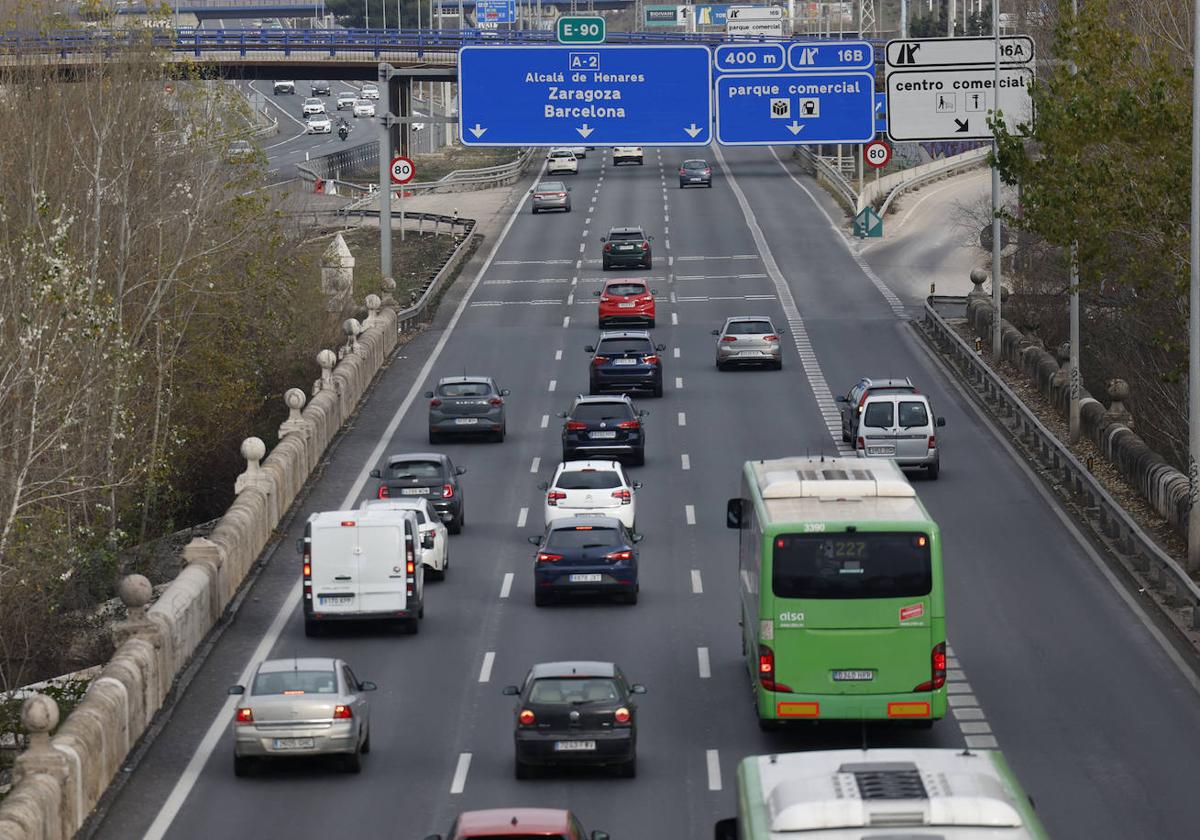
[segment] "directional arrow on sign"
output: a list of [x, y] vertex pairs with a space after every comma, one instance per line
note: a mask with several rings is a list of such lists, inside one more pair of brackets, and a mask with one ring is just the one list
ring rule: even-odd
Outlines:
[[966, 120], [960, 120], [955, 117], [955, 121], [957, 128], [955, 129], [956, 133], [961, 132], [967, 132], [969, 128], [969, 118]]
[[576, 129], [581, 136], [586, 139], [595, 129], [591, 128], [585, 123], [582, 127]]
[[482, 127], [478, 122], [474, 127], [469, 129], [470, 131], [477, 139], [483, 136], [487, 129]]
[[689, 127], [684, 129], [684, 130], [690, 137], [694, 138], [703, 130], [694, 123], [696, 122], [692, 122]]
[[804, 125], [800, 124], [794, 119], [792, 124], [785, 126], [794, 136], [798, 134], [804, 127]]

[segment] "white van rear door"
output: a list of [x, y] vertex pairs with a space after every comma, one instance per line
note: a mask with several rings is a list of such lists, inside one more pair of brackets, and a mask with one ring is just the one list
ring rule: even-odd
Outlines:
[[374, 521], [365, 521], [360, 524], [359, 533], [360, 556], [359, 571], [360, 609], [364, 612], [379, 613], [398, 612], [407, 609], [406, 582], [408, 575], [406, 569], [405, 525], [406, 517], [397, 511], [394, 515]]
[[311, 538], [312, 583], [314, 600], [313, 608], [316, 613], [351, 613], [361, 611], [359, 592], [359, 554], [357, 521], [351, 516], [344, 521], [331, 524], [314, 525]]

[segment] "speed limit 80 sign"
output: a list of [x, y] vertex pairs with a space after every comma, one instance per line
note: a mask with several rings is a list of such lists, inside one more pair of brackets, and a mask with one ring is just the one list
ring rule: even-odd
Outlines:
[[877, 169], [883, 167], [890, 161], [892, 154], [892, 150], [888, 143], [882, 140], [875, 140], [864, 147], [863, 153], [866, 164]]
[[414, 178], [415, 174], [415, 167], [411, 159], [402, 156], [398, 156], [392, 159], [390, 169], [392, 181], [397, 184], [406, 184]]

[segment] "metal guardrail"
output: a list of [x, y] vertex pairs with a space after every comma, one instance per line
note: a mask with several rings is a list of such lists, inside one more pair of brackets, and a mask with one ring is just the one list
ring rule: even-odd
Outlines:
[[[978, 149], [918, 167], [924, 170], [919, 174], [898, 184], [890, 190], [882, 204], [878, 214], [884, 218], [892, 201], [903, 193], [927, 183], [976, 166], [990, 154], [990, 147], [985, 146]], [[937, 167], [935, 164], [944, 162], [943, 166]]]
[[410, 329], [423, 320], [426, 312], [438, 295], [444, 282], [459, 266], [472, 239], [472, 233], [476, 222], [472, 219], [464, 219], [436, 214], [421, 213], [407, 215], [451, 225], [451, 231], [457, 225], [463, 226], [463, 234], [454, 234], [459, 237], [458, 243], [445, 262], [425, 287], [417, 300], [410, 306], [397, 312], [397, 328], [402, 333]]
[[1191, 608], [1190, 628], [1200, 630], [1200, 588], [1177, 562], [1159, 547], [1062, 442], [1055, 436], [961, 336], [936, 312], [935, 303], [966, 303], [966, 297], [932, 296], [926, 300], [924, 316], [920, 324], [925, 333], [951, 356], [959, 367], [965, 369], [969, 383], [983, 399], [999, 410], [1001, 422], [1018, 438], [1031, 447], [1042, 467], [1063, 481], [1072, 492], [1083, 496], [1089, 511], [1094, 511], [1100, 528], [1117, 550], [1119, 558], [1171, 607]]
[[812, 165], [820, 178], [826, 181], [834, 190], [834, 196], [841, 203], [848, 208], [852, 215], [858, 211], [858, 192], [840, 171], [819, 155], [804, 146], [796, 146], [796, 155]]

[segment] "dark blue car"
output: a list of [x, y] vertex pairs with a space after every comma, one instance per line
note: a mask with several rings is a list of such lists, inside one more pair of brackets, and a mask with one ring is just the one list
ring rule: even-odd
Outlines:
[[602, 332], [596, 346], [588, 345], [584, 350], [593, 354], [589, 374], [589, 393], [594, 394], [609, 392], [629, 393], [636, 391], [649, 391], [656, 397], [663, 397], [663, 365], [659, 353], [666, 349], [664, 344], [653, 344], [649, 332], [642, 330]]
[[530, 536], [529, 541], [538, 547], [534, 568], [535, 604], [540, 607], [551, 603], [557, 596], [578, 594], [613, 595], [629, 604], [637, 604], [639, 590], [637, 545], [642, 535], [631, 533], [616, 517], [588, 516], [553, 521], [542, 536]]
[[562, 433], [562, 461], [595, 458], [627, 459], [633, 464], [639, 466], [645, 463], [645, 431], [642, 420], [649, 412], [635, 409], [629, 397], [624, 394], [610, 397], [578, 396], [569, 411], [558, 415], [566, 419]]

